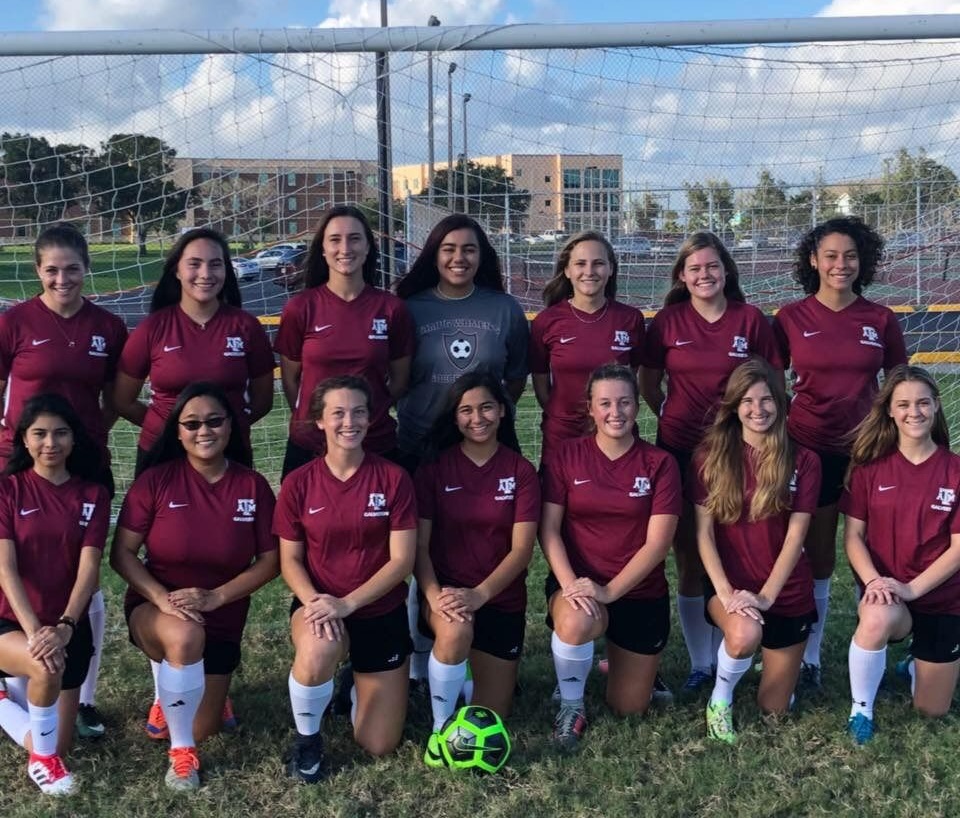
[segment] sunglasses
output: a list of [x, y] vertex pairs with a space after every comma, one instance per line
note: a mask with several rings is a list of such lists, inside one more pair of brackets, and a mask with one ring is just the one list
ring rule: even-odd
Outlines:
[[213, 429], [218, 429], [229, 419], [225, 416], [215, 416], [202, 420], [190, 420], [178, 422], [182, 427], [189, 431], [197, 431], [203, 426]]

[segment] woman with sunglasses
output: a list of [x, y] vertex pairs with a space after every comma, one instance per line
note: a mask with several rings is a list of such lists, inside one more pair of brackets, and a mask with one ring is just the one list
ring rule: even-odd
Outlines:
[[[144, 470], [131, 487], [122, 506], [111, 553], [111, 565], [128, 583], [125, 608], [131, 641], [157, 665], [156, 683], [170, 746], [166, 785], [178, 791], [199, 787], [197, 741], [219, 732], [231, 677], [240, 662], [242, 636], [252, 593], [274, 578], [280, 570], [276, 539], [270, 532], [275, 497], [265, 479], [251, 468], [249, 453], [225, 391], [210, 382], [198, 382], [185, 388], [175, 403], [154, 446], [144, 458]], [[139, 559], [141, 548], [146, 550], [146, 561]]]

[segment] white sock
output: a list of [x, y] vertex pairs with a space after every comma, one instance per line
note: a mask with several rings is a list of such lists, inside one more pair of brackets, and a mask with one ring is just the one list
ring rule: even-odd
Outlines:
[[471, 704], [474, 688], [474, 681], [471, 668], [470, 667], [469, 660], [467, 660], [467, 674], [461, 691], [465, 704], [467, 705]]
[[351, 725], [355, 727], [357, 718], [358, 700], [356, 685], [353, 685], [350, 690], [351, 710], [350, 715]]
[[319, 685], [311, 686], [304, 685], [296, 681], [291, 672], [288, 679], [288, 687], [291, 706], [297, 731], [300, 735], [309, 736], [318, 734], [323, 715], [333, 696], [334, 684], [332, 679]]
[[95, 705], [95, 698], [101, 660], [105, 627], [105, 606], [103, 592], [98, 589], [91, 597], [88, 613], [92, 632], [94, 652], [91, 657], [86, 678], [80, 689], [80, 704]]
[[562, 701], [570, 702], [583, 700], [586, 682], [592, 666], [593, 660], [594, 646], [592, 641], [579, 645], [571, 645], [563, 642], [554, 631], [551, 640], [551, 645], [556, 673]]
[[677, 600], [678, 613], [685, 642], [689, 655], [691, 668], [709, 673], [712, 665], [712, 627], [706, 620], [704, 614], [704, 596], [693, 597], [678, 595]]
[[160, 663], [150, 660], [150, 664], [154, 683], [154, 701], [156, 701], [160, 698], [158, 681], [160, 669]]
[[730, 656], [727, 651], [724, 639], [718, 648], [717, 659], [717, 671], [715, 684], [710, 699], [711, 704], [721, 703], [732, 704], [734, 691], [737, 684], [751, 666], [752, 662], [752, 656], [737, 659]]
[[205, 684], [203, 660], [178, 668], [163, 660], [160, 665], [158, 680], [159, 697], [169, 730], [171, 749], [195, 746], [193, 723], [203, 695]]
[[907, 665], [907, 670], [910, 680], [910, 685], [911, 695], [915, 695], [916, 681], [916, 670], [915, 659], [911, 658]]
[[56, 702], [48, 706], [39, 706], [28, 702], [29, 724], [32, 740], [34, 753], [43, 756], [50, 756], [56, 753], [58, 737], [58, 710]]
[[434, 732], [439, 731], [448, 718], [453, 714], [456, 708], [457, 699], [466, 679], [467, 669], [467, 664], [466, 660], [454, 665], [442, 663], [431, 653], [429, 658], [428, 673]]
[[411, 580], [408, 595], [407, 605], [408, 625], [413, 645], [413, 651], [411, 655], [409, 678], [416, 681], [428, 679], [430, 657], [434, 642], [419, 631], [418, 622], [420, 607], [416, 580]]
[[811, 626], [809, 636], [805, 647], [803, 659], [804, 663], [820, 667], [821, 661], [821, 648], [829, 604], [831, 579], [814, 579], [814, 601], [819, 620]]
[[20, 747], [25, 747], [25, 739], [30, 730], [30, 717], [25, 707], [21, 706], [9, 696], [0, 701], [0, 726]]
[[27, 705], [27, 677], [6, 677], [5, 682], [9, 697], [26, 711]]
[[851, 716], [862, 714], [871, 719], [873, 718], [873, 705], [885, 670], [887, 647], [876, 650], [867, 650], [860, 647], [851, 639], [848, 656], [849, 672], [852, 701]]

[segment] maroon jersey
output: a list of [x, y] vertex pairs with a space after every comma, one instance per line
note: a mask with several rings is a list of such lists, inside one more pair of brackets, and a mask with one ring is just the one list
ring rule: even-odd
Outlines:
[[[412, 482], [402, 467], [368, 452], [359, 468], [347, 481], [341, 481], [330, 472], [324, 458], [318, 457], [288, 475], [281, 486], [273, 527], [274, 532], [285, 540], [305, 543], [306, 569], [317, 591], [342, 598], [369, 580], [389, 559], [389, 539], [392, 531], [413, 530], [417, 528], [417, 515]], [[401, 582], [380, 598], [357, 610], [353, 615], [359, 618], [378, 616], [394, 609], [406, 600], [406, 582]]]
[[[646, 542], [649, 519], [654, 515], [679, 515], [681, 510], [681, 489], [679, 472], [675, 459], [669, 454], [642, 440], [636, 440], [629, 451], [612, 462], [598, 447], [594, 435], [566, 441], [560, 446], [554, 459], [544, 469], [544, 501], [565, 507], [561, 532], [571, 566], [577, 576], [586, 576], [604, 585], [620, 572]], [[635, 599], [653, 599], [669, 593], [662, 562], [623, 597]]]
[[[749, 509], [756, 487], [756, 450], [744, 443], [743, 472], [745, 485], [741, 517], [733, 524], [714, 523], [715, 544], [725, 573], [732, 587], [758, 593], [768, 579], [781, 552], [792, 513], [813, 513], [816, 509], [821, 479], [820, 459], [808, 449], [797, 447], [795, 453], [795, 469], [789, 485], [791, 507], [783, 512], [754, 521], [749, 520]], [[814, 610], [812, 571], [806, 554], [802, 552], [799, 561], [770, 609], [772, 613], [787, 616], [800, 616]], [[708, 493], [700, 478], [699, 468], [690, 471], [691, 499], [696, 505], [706, 505]]]
[[65, 397], [77, 413], [86, 430], [102, 452], [104, 463], [109, 463], [108, 431], [104, 422], [100, 399], [104, 386], [115, 379], [117, 366], [127, 335], [126, 327], [119, 317], [84, 299], [81, 309], [69, 318], [62, 318], [47, 307], [39, 296], [14, 306], [0, 317], [0, 380], [6, 381], [6, 386], [0, 443], [0, 457], [8, 459], [12, 451], [12, 435], [26, 401], [37, 394], [53, 392]]
[[849, 448], [848, 435], [867, 414], [878, 388], [878, 372], [908, 361], [902, 331], [894, 313], [889, 309], [860, 297], [841, 311], [830, 310], [812, 295], [780, 308], [774, 320], [774, 330], [784, 362], [788, 362], [796, 376], [792, 389], [794, 395], [789, 412], [788, 426], [791, 436], [803, 445], [819, 451], [845, 454]]
[[616, 363], [635, 369], [642, 363], [644, 343], [644, 318], [639, 310], [616, 301], [608, 301], [603, 315], [599, 317], [578, 311], [568, 301], [564, 300], [545, 309], [532, 321], [529, 360], [531, 372], [535, 374], [550, 374], [551, 392], [542, 416], [543, 443], [542, 462], [563, 439], [585, 435], [589, 430], [585, 389], [589, 374], [601, 364]]
[[728, 379], [734, 369], [752, 356], [760, 356], [776, 369], [782, 369], [782, 361], [768, 320], [757, 307], [730, 300], [722, 317], [713, 323], [708, 322], [695, 310], [689, 300], [663, 308], [651, 321], [647, 335], [644, 366], [665, 372], [667, 377], [667, 396], [661, 408], [658, 429], [659, 438], [665, 446], [683, 451], [693, 451], [711, 424]]
[[316, 386], [326, 378], [339, 375], [360, 375], [368, 381], [372, 392], [371, 422], [364, 445], [367, 450], [378, 453], [387, 452], [396, 447], [396, 423], [389, 413], [392, 402], [388, 387], [389, 366], [392, 361], [412, 356], [415, 346], [413, 321], [403, 301], [390, 293], [368, 286], [353, 301], [345, 301], [324, 285], [295, 295], [284, 308], [275, 344], [276, 352], [302, 366], [299, 394], [290, 420], [290, 439], [294, 444], [319, 454], [325, 451], [325, 436], [309, 418], [310, 399]]
[[[275, 499], [267, 482], [259, 473], [232, 461], [222, 479], [211, 485], [183, 457], [146, 470], [132, 484], [122, 504], [118, 525], [143, 536], [146, 550], [145, 565], [152, 576], [167, 589], [200, 588], [211, 590], [228, 582], [247, 569], [258, 555], [277, 549], [278, 543], [271, 530]], [[250, 602], [248, 596], [203, 614], [206, 633], [210, 638], [240, 642]], [[134, 589], [127, 589], [126, 601], [127, 608], [143, 599]]]
[[[960, 494], [960, 457], [941, 447], [936, 453], [919, 465], [912, 464], [897, 451], [853, 470], [849, 488], [841, 497], [840, 512], [866, 523], [866, 543], [875, 567], [881, 576], [889, 576], [906, 583], [921, 573], [948, 549], [952, 535], [960, 532], [960, 516], [957, 512], [957, 499]], [[960, 614], [960, 571], [927, 594], [909, 604], [920, 612]]]
[[[414, 478], [419, 518], [432, 520], [430, 555], [440, 585], [474, 588], [486, 579], [512, 549], [513, 527], [515, 523], [538, 522], [540, 513], [540, 487], [535, 469], [526, 459], [502, 444], [493, 457], [482, 466], [476, 466], [457, 445], [446, 449], [436, 462], [422, 465]], [[526, 605], [525, 571], [487, 604], [506, 612], [524, 611]]]
[[[104, 486], [73, 477], [58, 487], [30, 469], [0, 480], [0, 538], [14, 542], [18, 573], [33, 611], [43, 625], [54, 625], [62, 615], [76, 582], [82, 548], [92, 547], [102, 551], [110, 522], [110, 501]], [[0, 618], [18, 621], [9, 603], [0, 589]]]
[[215, 315], [203, 326], [193, 322], [176, 303], [147, 316], [132, 333], [120, 359], [119, 370], [137, 380], [150, 379], [151, 397], [138, 442], [140, 449], [148, 450], [159, 436], [180, 392], [189, 384], [198, 381], [212, 381], [223, 389], [240, 423], [245, 441], [249, 444], [249, 382], [274, 370], [274, 359], [266, 332], [257, 319], [240, 308], [222, 303]]

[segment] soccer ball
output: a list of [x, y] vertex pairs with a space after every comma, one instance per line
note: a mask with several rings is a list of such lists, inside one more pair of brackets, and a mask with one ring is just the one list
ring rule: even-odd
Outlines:
[[472, 353], [472, 345], [469, 340], [462, 338], [456, 338], [450, 345], [450, 352], [454, 359], [464, 359], [469, 358]]
[[506, 762], [511, 752], [511, 743], [506, 729], [498, 714], [486, 707], [469, 705], [462, 708], [447, 720], [440, 733], [439, 740], [441, 753], [447, 766], [454, 769], [473, 769], [489, 773], [497, 772]]

